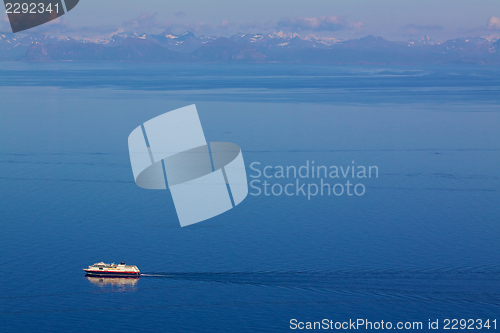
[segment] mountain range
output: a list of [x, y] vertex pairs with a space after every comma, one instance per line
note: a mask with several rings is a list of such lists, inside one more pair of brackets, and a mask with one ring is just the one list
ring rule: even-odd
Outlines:
[[500, 35], [458, 38], [438, 43], [427, 37], [405, 42], [389, 41], [381, 37], [369, 36], [357, 39], [341, 40], [331, 37], [301, 36], [279, 32], [268, 34], [251, 33], [234, 35], [230, 37], [196, 36], [190, 32], [178, 35], [166, 31], [160, 34], [146, 34], [128, 33], [120, 30], [112, 34], [98, 38], [51, 36], [39, 34], [23, 35], [8, 33], [0, 33], [0, 61], [50, 62], [59, 61], [177, 62], [224, 63], [292, 63], [315, 64], [477, 64], [500, 65]]

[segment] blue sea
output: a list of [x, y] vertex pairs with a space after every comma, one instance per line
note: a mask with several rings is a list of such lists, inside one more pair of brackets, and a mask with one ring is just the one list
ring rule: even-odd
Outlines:
[[[467, 327], [491, 332], [500, 327], [500, 68], [484, 66], [443, 66], [427, 67], [377, 66], [220, 65], [29, 63], [1, 63], [0, 68], [0, 332], [268, 332], [301, 331], [291, 323], [331, 321], [333, 328], [316, 331], [353, 331], [352, 327], [335, 329], [335, 324], [359, 320], [390, 324], [422, 322], [422, 330], [414, 327], [405, 331], [428, 331], [429, 320], [445, 331], [446, 320], [460, 330], [465, 319]], [[249, 181], [258, 173], [249, 166], [305, 166], [377, 166], [378, 177], [350, 180], [366, 187], [364, 195], [256, 195], [253, 187], [245, 201], [222, 215], [181, 229], [169, 190], [144, 190], [135, 185], [128, 154], [127, 137], [133, 129], [156, 115], [195, 103], [208, 142], [234, 142], [241, 147]], [[82, 269], [98, 261], [137, 264], [143, 274], [139, 279], [112, 279], [86, 278]], [[284, 185], [297, 179], [260, 178], [272, 184]], [[319, 183], [321, 179], [304, 178], [300, 182]], [[343, 177], [325, 181], [346, 183]], [[371, 331], [370, 327], [360, 326], [358, 330]]]

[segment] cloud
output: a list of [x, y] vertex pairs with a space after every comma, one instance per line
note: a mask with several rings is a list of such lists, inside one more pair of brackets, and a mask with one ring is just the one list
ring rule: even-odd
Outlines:
[[322, 16], [320, 17], [303, 17], [285, 18], [277, 22], [276, 27], [280, 29], [296, 31], [308, 30], [313, 31], [334, 31], [352, 29], [357, 26], [362, 26], [361, 22], [354, 23], [354, 26], [350, 26], [350, 24], [346, 22], [344, 18], [337, 16]]
[[[243, 32], [266, 33], [278, 29], [287, 32], [298, 32], [302, 31], [317, 32], [323, 32], [343, 30], [349, 31], [353, 33], [358, 33], [363, 27], [363, 22], [351, 22], [340, 16], [302, 17], [285, 18], [277, 22], [268, 21], [264, 22], [253, 21], [247, 22], [240, 22], [228, 20], [224, 20], [217, 22], [189, 21], [183, 19], [187, 14], [182, 11], [174, 13], [177, 18], [164, 18], [157, 13], [148, 13], [144, 12], [133, 18], [128, 19], [117, 25], [110, 24], [106, 24], [87, 26], [70, 26], [67, 21], [61, 18], [54, 21], [50, 24], [41, 26], [39, 32], [49, 33], [71, 33], [72, 36], [82, 35], [87, 36], [102, 36], [116, 31], [121, 30], [127, 33], [137, 33], [158, 34], [164, 32], [175, 34], [179, 34], [188, 31], [195, 33], [197, 35], [214, 35], [227, 36], [239, 32]], [[7, 29], [8, 21], [3, 20], [0, 24], [3, 24]]]
[[246, 23], [240, 24], [238, 28], [243, 31], [252, 31], [261, 30], [262, 28], [262, 24], [257, 22], [248, 22]]
[[220, 29], [227, 30], [229, 28], [233, 26], [233, 24], [232, 24], [228, 21], [226, 20], [224, 20], [220, 23], [219, 28]]
[[3, 14], [0, 20], [0, 31], [7, 32], [11, 32], [11, 27], [8, 18], [7, 14]]
[[402, 34], [408, 36], [415, 36], [431, 32], [439, 31], [444, 29], [442, 26], [438, 25], [425, 25], [407, 24], [400, 29]]
[[365, 25], [361, 22], [350, 22], [349, 24], [349, 28], [355, 30], [361, 30], [363, 27]]
[[122, 23], [122, 27], [128, 30], [140, 33], [144, 32], [148, 32], [156, 30], [161, 29], [162, 23], [158, 19], [158, 14], [156, 13], [151, 14], [147, 13], [141, 13], [139, 16], [133, 19], [127, 20]]
[[488, 21], [487, 25], [488, 29], [493, 30], [500, 30], [500, 18], [493, 16], [488, 20]]
[[49, 35], [58, 34], [64, 34], [68, 35], [71, 32], [76, 31], [67, 20], [61, 16], [60, 17], [38, 26], [32, 28], [23, 32], [24, 33], [36, 33]]
[[262, 33], [260, 32], [270, 31], [275, 29], [275, 23], [271, 21], [268, 21], [264, 23], [256, 22], [249, 22], [243, 23], [238, 25], [237, 28], [240, 32], [249, 32]]
[[177, 11], [179, 12], [175, 12], [174, 15], [179, 18], [182, 18], [187, 16], [187, 13], [183, 11]]
[[202, 22], [180, 23], [172, 23], [168, 25], [168, 29], [172, 31], [177, 33], [181, 33], [187, 31], [195, 32], [199, 34], [206, 34], [227, 31], [231, 31], [237, 28], [236, 24], [227, 20], [224, 20], [219, 23], [215, 24], [206, 23]]
[[199, 33], [210, 33], [220, 31], [226, 31], [234, 29], [238, 26], [228, 20], [224, 20], [219, 23], [191, 22], [176, 22], [165, 20], [166, 21], [160, 20], [157, 13], [152, 14], [142, 13], [137, 17], [123, 22], [120, 28], [127, 32], [146, 33], [159, 33], [165, 31], [169, 31], [173, 33], [182, 33], [188, 31]]

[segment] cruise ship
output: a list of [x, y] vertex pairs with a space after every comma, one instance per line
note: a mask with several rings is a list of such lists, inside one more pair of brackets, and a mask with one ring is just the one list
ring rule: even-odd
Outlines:
[[103, 263], [105, 262], [100, 262], [88, 267], [87, 269], [83, 269], [86, 273], [87, 276], [115, 277], [136, 277], [140, 276], [140, 270], [134, 265], [126, 265], [123, 261], [119, 264], [113, 264], [115, 263], [107, 264]]

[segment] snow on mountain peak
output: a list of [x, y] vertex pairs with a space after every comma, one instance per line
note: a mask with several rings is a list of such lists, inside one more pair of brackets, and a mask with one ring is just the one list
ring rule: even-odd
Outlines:
[[500, 34], [489, 34], [491, 35], [480, 36], [489, 42], [493, 43], [499, 40], [500, 38]]
[[419, 46], [430, 45], [434, 45], [439, 44], [432, 39], [428, 36], [424, 36], [415, 41], [415, 40], [412, 39], [407, 43], [411, 46]]
[[268, 36], [271, 38], [281, 38], [292, 39], [296, 37], [298, 37], [300, 38], [299, 34], [295, 33], [285, 33], [282, 31], [278, 31], [280, 32], [274, 32]]

